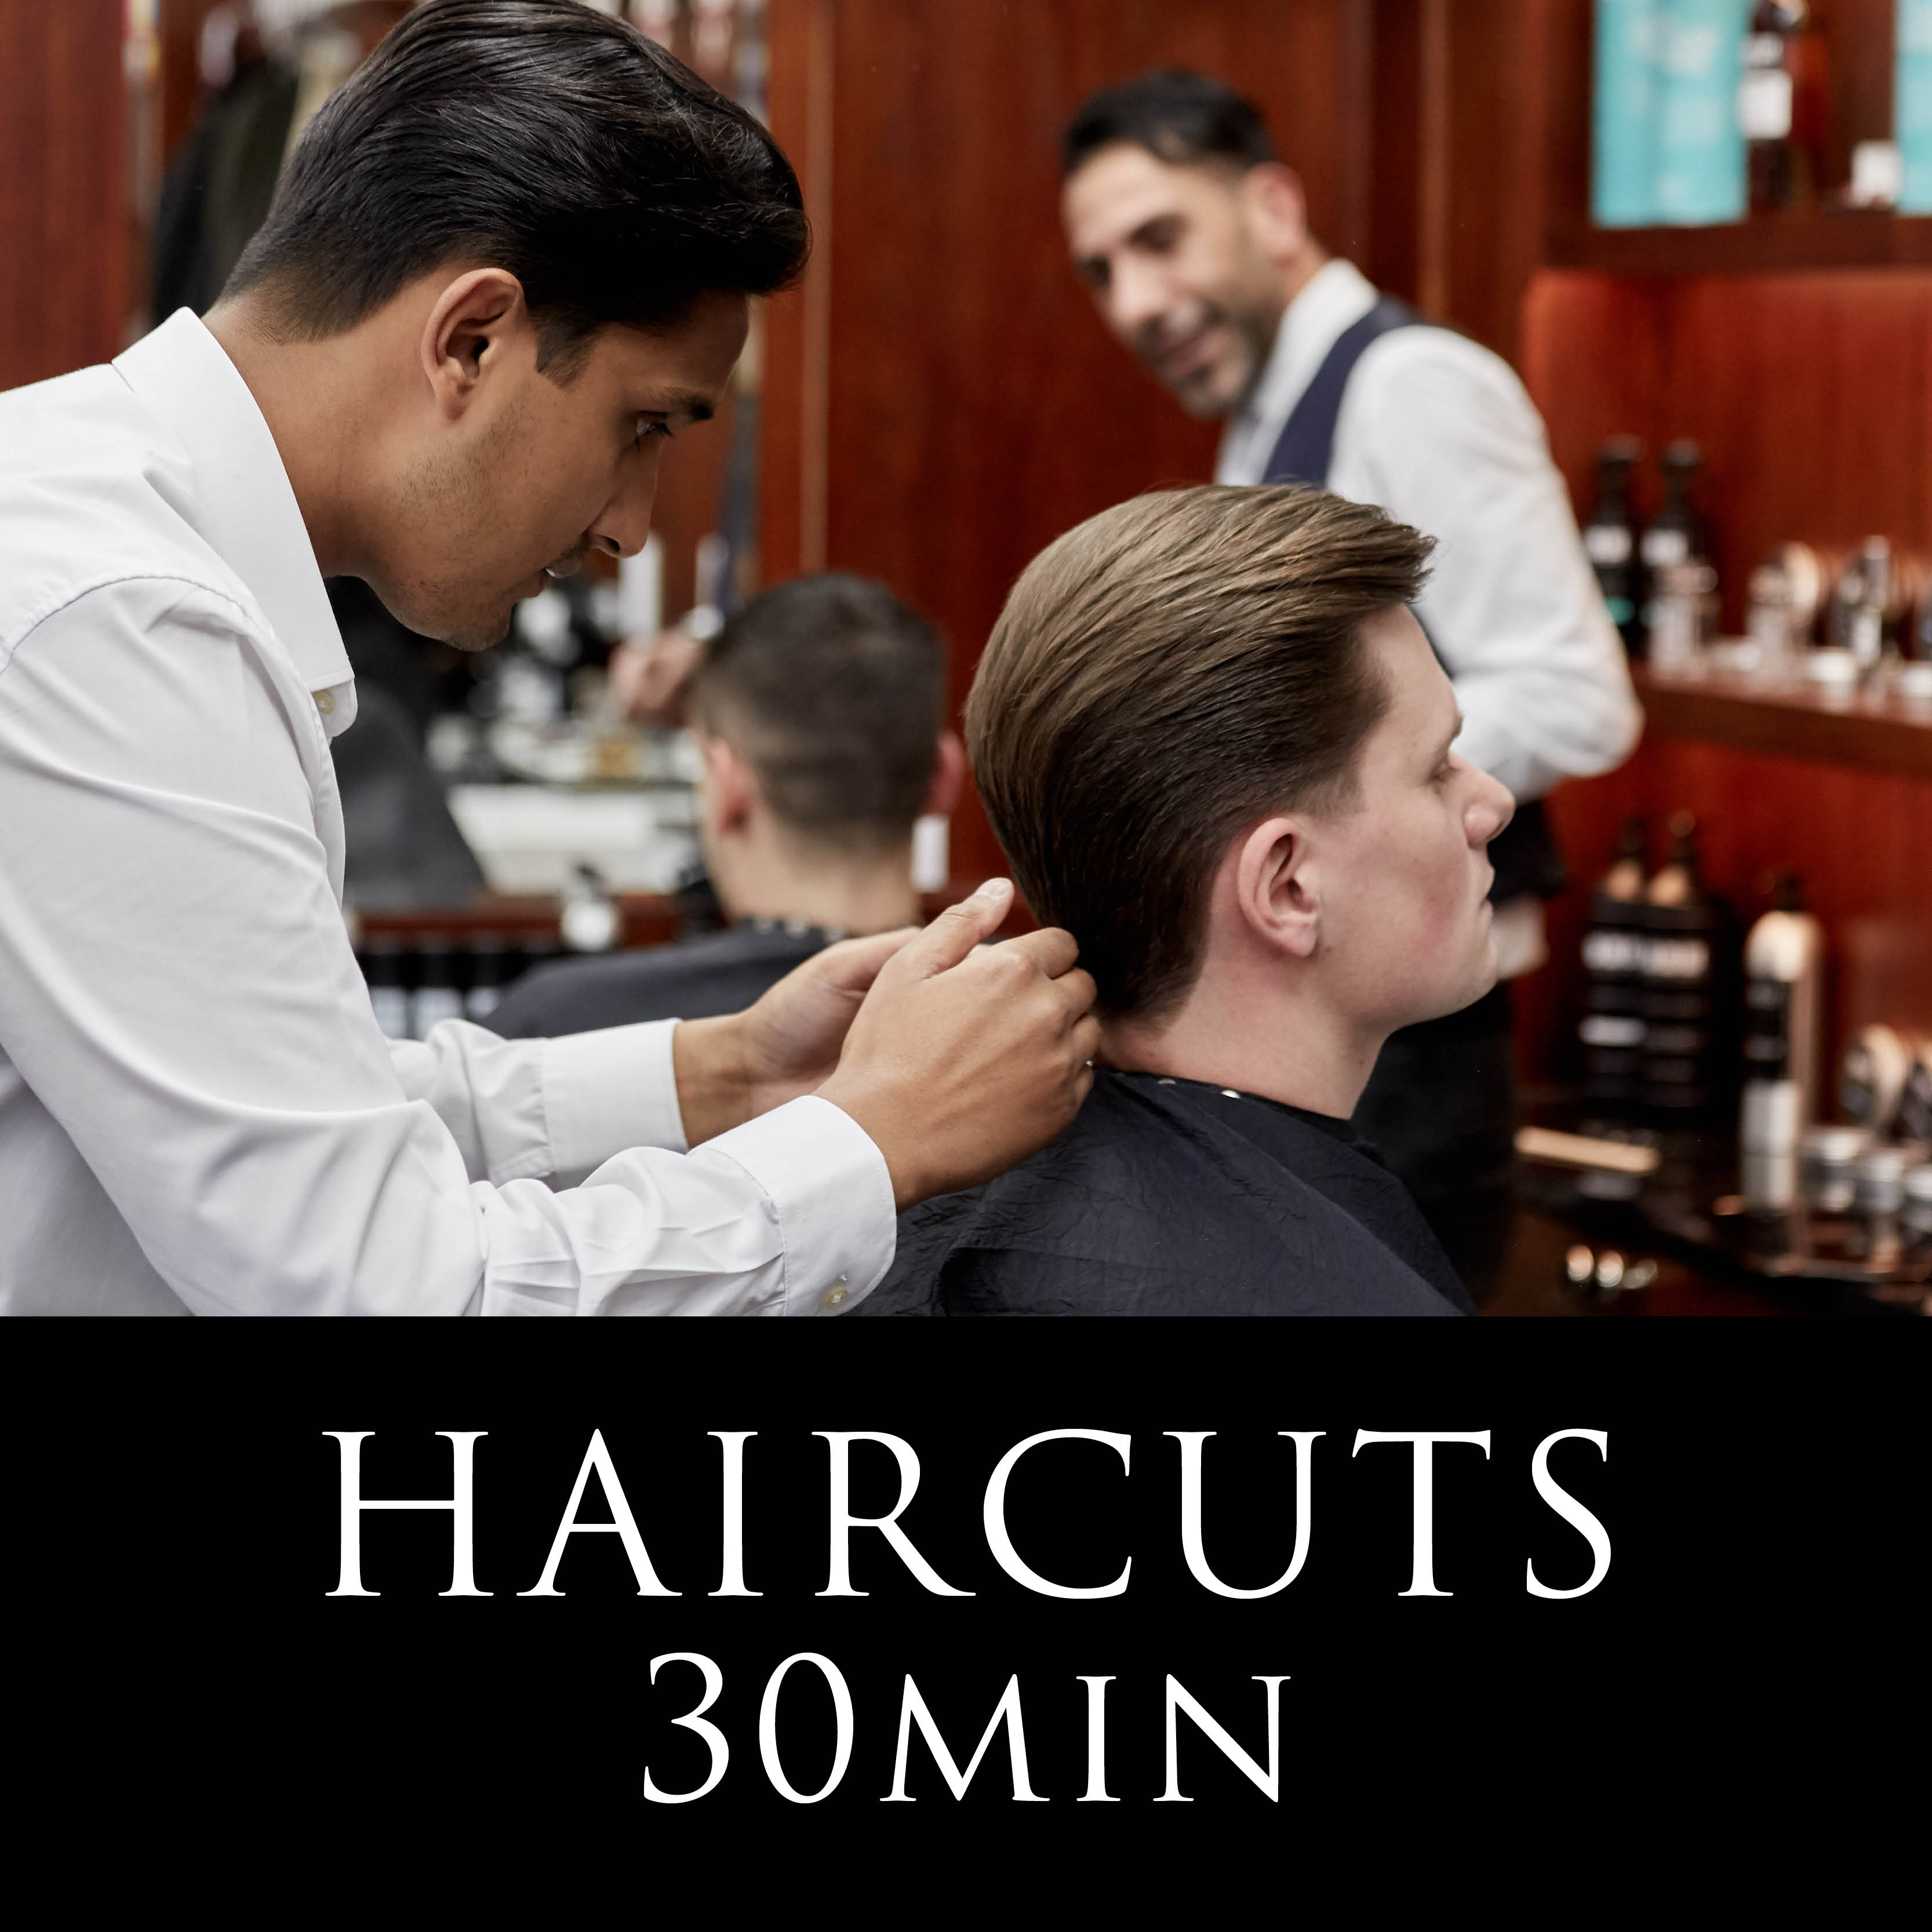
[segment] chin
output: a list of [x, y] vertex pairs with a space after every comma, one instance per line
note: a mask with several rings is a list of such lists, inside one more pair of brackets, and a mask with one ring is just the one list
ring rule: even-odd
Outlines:
[[1239, 386], [1220, 379], [1216, 372], [1209, 371], [1172, 390], [1177, 399], [1187, 413], [1198, 419], [1220, 419], [1232, 411], [1242, 392]]
[[476, 653], [499, 644], [508, 635], [514, 616], [514, 601], [487, 610], [442, 609], [424, 614], [428, 621], [426, 625], [414, 626], [425, 634], [464, 652]]
[[1480, 958], [1453, 988], [1442, 988], [1426, 1005], [1421, 1006], [1400, 1023], [1404, 1026], [1446, 1017], [1467, 1008], [1487, 995], [1498, 982], [1499, 964], [1494, 944], [1485, 933]]

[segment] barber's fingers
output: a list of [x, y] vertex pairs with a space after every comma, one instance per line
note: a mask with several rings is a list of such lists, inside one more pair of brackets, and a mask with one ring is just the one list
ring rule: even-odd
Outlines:
[[944, 911], [903, 949], [893, 966], [893, 977], [932, 978], [962, 962], [1002, 924], [1011, 906], [1014, 890], [1010, 880], [995, 878], [983, 883], [971, 896]]
[[920, 928], [908, 927], [839, 942], [823, 950], [808, 962], [811, 976], [839, 990], [862, 994], [870, 987], [886, 963], [918, 935]]
[[1049, 978], [1058, 980], [1072, 968], [1078, 955], [1078, 946], [1071, 934], [1058, 927], [1042, 928], [1002, 943], [1002, 950], [1008, 950], [1028, 958]]
[[1072, 1050], [1083, 1064], [1090, 1080], [1090, 1064], [1099, 1052], [1102, 1036], [1101, 1024], [1090, 1014], [1077, 1022], [1072, 1030], [1071, 1039]]
[[1052, 982], [1065, 1004], [1070, 1018], [1089, 1015], [1096, 996], [1096, 988], [1093, 976], [1083, 969], [1072, 969], [1057, 976]]

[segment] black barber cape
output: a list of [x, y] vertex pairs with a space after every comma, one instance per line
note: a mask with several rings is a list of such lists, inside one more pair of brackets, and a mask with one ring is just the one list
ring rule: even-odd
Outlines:
[[1342, 1123], [1198, 1082], [1101, 1070], [1076, 1122], [1044, 1150], [985, 1186], [928, 1201], [901, 1216], [894, 1265], [856, 1315], [1450, 1315], [1475, 1310], [1408, 1192]]

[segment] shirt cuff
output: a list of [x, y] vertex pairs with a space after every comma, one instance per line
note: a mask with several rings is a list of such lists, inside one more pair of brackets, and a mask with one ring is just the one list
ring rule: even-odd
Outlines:
[[808, 1095], [706, 1142], [699, 1156], [726, 1155], [757, 1180], [776, 1212], [784, 1255], [783, 1313], [788, 1316], [835, 1315], [862, 1300], [886, 1274], [896, 1252], [896, 1210], [890, 1177], [880, 1150], [853, 1119], [832, 1102]]
[[682, 1154], [686, 1149], [672, 1057], [672, 1037], [677, 1021], [647, 1022], [551, 1038], [543, 1042], [541, 1075], [545, 1123], [555, 1176], [560, 1184], [574, 1184], [620, 1152], [636, 1147], [654, 1147]]

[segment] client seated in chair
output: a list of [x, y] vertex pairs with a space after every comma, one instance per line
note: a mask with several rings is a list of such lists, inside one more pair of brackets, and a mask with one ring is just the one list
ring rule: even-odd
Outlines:
[[648, 1020], [701, 1018], [742, 1010], [794, 968], [836, 939], [918, 923], [920, 910], [911, 878], [912, 827], [922, 813], [950, 812], [963, 774], [964, 752], [946, 728], [944, 648], [936, 632], [880, 585], [850, 574], [826, 574], [794, 580], [753, 600], [711, 642], [693, 678], [689, 707], [701, 764], [700, 834], [709, 875], [732, 927], [657, 948], [560, 963], [529, 974], [502, 1000], [489, 1024], [506, 1037], [550, 1036]]
[[1348, 1124], [1388, 1035], [1480, 998], [1496, 979], [1485, 849], [1513, 812], [1507, 790], [1453, 751], [1460, 726], [1454, 693], [1411, 610], [1431, 542], [1372, 508], [1299, 488], [1202, 488], [1140, 497], [1099, 515], [1058, 539], [1020, 578], [982, 658], [967, 710], [968, 748], [985, 806], [1034, 913], [1072, 932], [1098, 986], [1104, 1038], [1091, 1094], [1073, 1124], [1039, 1154], [983, 1187], [929, 1201], [902, 1217], [896, 1264], [862, 1314], [1451, 1314], [1473, 1306], [1408, 1192]]

